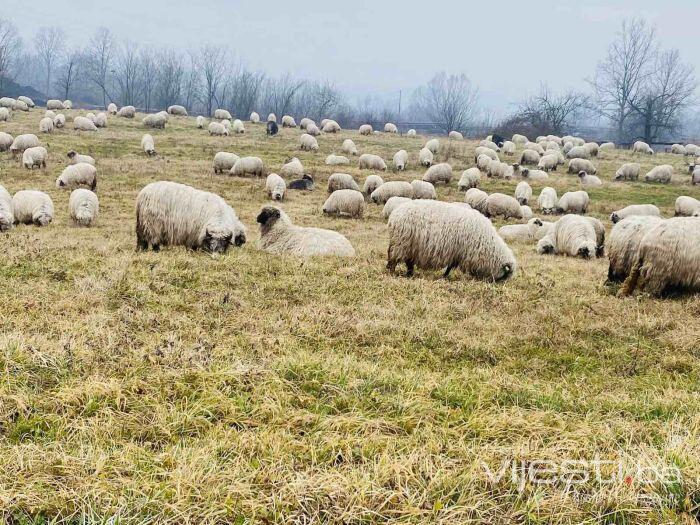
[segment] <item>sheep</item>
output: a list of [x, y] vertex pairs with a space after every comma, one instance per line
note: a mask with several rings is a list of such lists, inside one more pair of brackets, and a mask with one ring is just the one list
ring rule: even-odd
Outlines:
[[480, 171], [488, 174], [490, 170], [490, 166], [492, 162], [499, 162], [497, 161], [493, 161], [491, 158], [484, 154], [480, 154], [476, 160], [477, 167]]
[[17, 111], [21, 111], [25, 112], [29, 111], [29, 109], [28, 105], [24, 102], [16, 99], [12, 106], [12, 110]]
[[382, 158], [377, 155], [371, 154], [362, 154], [359, 158], [358, 164], [360, 169], [368, 169], [382, 171], [386, 171], [387, 167], [385, 162]]
[[594, 175], [589, 175], [584, 171], [580, 171], [578, 175], [581, 184], [584, 188], [595, 187], [599, 187], [603, 185], [602, 180], [598, 177]]
[[30, 108], [31, 108], [35, 107], [35, 104], [31, 98], [24, 96], [20, 96], [16, 98], [18, 99], [16, 100], [23, 102]]
[[409, 129], [406, 134], [406, 137], [412, 138], [417, 137], [417, 133], [415, 129]]
[[590, 156], [589, 150], [584, 146], [575, 146], [566, 153], [566, 157], [569, 159], [588, 159]]
[[364, 124], [360, 126], [358, 130], [360, 135], [371, 135], [373, 131], [373, 129], [371, 125], [367, 124]]
[[215, 154], [213, 161], [213, 168], [215, 174], [229, 172], [233, 167], [240, 157], [233, 153], [221, 151]]
[[557, 206], [557, 213], [572, 213], [585, 214], [589, 205], [590, 199], [586, 191], [580, 190], [579, 191], [567, 192], [559, 199]]
[[196, 124], [198, 129], [203, 129], [207, 122], [206, 118], [200, 115], [196, 117]]
[[511, 217], [519, 219], [522, 219], [522, 212], [520, 203], [513, 197], [500, 193], [493, 193], [488, 196], [484, 208], [484, 215], [491, 217], [502, 216], [505, 220]]
[[686, 155], [686, 150], [685, 146], [678, 144], [673, 144], [671, 148], [671, 153], [673, 154]]
[[165, 115], [159, 112], [160, 113], [150, 114], [145, 116], [142, 120], [144, 126], [152, 128], [163, 129], [166, 127], [167, 119]]
[[539, 170], [525, 168], [520, 170], [520, 174], [523, 178], [528, 180], [532, 182], [543, 182], [548, 180], [549, 176], [546, 172]]
[[128, 118], [134, 118], [136, 112], [134, 106], [128, 105], [130, 106], [124, 106], [118, 110], [117, 114], [115, 114], [119, 117]]
[[410, 183], [403, 181], [390, 181], [382, 184], [370, 194], [371, 201], [376, 204], [385, 204], [388, 199], [394, 196], [413, 198], [413, 188]]
[[538, 153], [539, 157], [545, 154], [545, 150], [544, 149], [540, 144], [536, 143], [529, 142], [524, 145], [524, 149], [527, 150], [532, 150]]
[[473, 208], [483, 214], [485, 214], [487, 208], [486, 205], [488, 197], [487, 193], [477, 188], [470, 188], [465, 194], [465, 202]]
[[694, 166], [693, 169], [691, 176], [691, 185], [695, 185], [700, 184], [700, 166]]
[[293, 117], [289, 115], [283, 115], [281, 123], [283, 128], [296, 128], [297, 125]]
[[526, 149], [522, 152], [519, 164], [524, 165], [533, 165], [538, 166], [540, 162], [540, 154], [536, 151], [532, 149]]
[[94, 122], [95, 126], [99, 128], [103, 128], [107, 127], [107, 117], [106, 113], [102, 112], [99, 112], [95, 117]]
[[497, 153], [492, 150], [488, 148], [483, 147], [479, 147], [475, 148], [474, 156], [475, 162], [477, 161], [479, 156], [483, 155], [487, 156], [491, 160], [499, 161], [500, 160]]
[[551, 215], [557, 213], [558, 196], [555, 189], [551, 187], [546, 187], [542, 189], [538, 198], [538, 206], [544, 215]]
[[12, 197], [6, 189], [0, 184], [0, 232], [4, 232], [13, 228], [15, 222], [14, 213], [14, 209]]
[[328, 120], [321, 128], [324, 133], [335, 133], [341, 131], [341, 128], [339, 124], [334, 120]]
[[636, 163], [626, 163], [621, 166], [616, 172], [613, 180], [617, 181], [622, 180], [638, 180], [640, 169], [641, 169], [640, 164]]
[[408, 153], [402, 149], [395, 153], [393, 157], [393, 162], [397, 171], [405, 171], [408, 161]]
[[85, 115], [85, 118], [89, 119], [94, 125], [95, 115], [95, 114], [91, 112], [90, 112]]
[[46, 148], [39, 146], [28, 148], [23, 152], [22, 162], [24, 167], [31, 170], [35, 167], [40, 168], [46, 168], [46, 164], [47, 152]]
[[499, 235], [507, 242], [531, 242], [538, 241], [551, 232], [555, 223], [543, 221], [538, 218], [530, 218], [526, 224], [505, 225], [498, 230]]
[[546, 154], [539, 160], [538, 165], [538, 169], [546, 172], [553, 171], [557, 169], [559, 163], [559, 159], [557, 155], [553, 154]]
[[506, 141], [503, 145], [502, 150], [505, 155], [509, 156], [513, 156], [516, 152], [517, 147], [515, 143], [511, 141]]
[[269, 253], [277, 255], [288, 255], [304, 257], [325, 256], [354, 257], [356, 252], [349, 241], [340, 233], [330, 230], [315, 228], [302, 227], [294, 225], [289, 217], [280, 208], [273, 206], [265, 206], [261, 210], [256, 219], [260, 226], [260, 239], [258, 243], [259, 248]]
[[348, 157], [331, 154], [326, 157], [325, 162], [326, 165], [346, 165], [350, 163]]
[[78, 163], [67, 166], [56, 180], [56, 187], [60, 189], [73, 189], [81, 187], [89, 188], [90, 190], [95, 191], [97, 184], [97, 174], [95, 166], [85, 163]]
[[410, 183], [413, 190], [413, 199], [437, 199], [437, 196], [434, 185], [429, 182], [424, 181], [420, 180], [414, 180]]
[[178, 116], [188, 116], [188, 112], [187, 112], [186, 108], [180, 105], [172, 105], [167, 108], [167, 113], [171, 115]]
[[652, 204], [642, 204], [640, 205], [631, 205], [614, 212], [610, 216], [610, 221], [614, 224], [628, 217], [635, 216], [651, 216], [660, 217], [660, 211], [658, 207]]
[[433, 154], [437, 154], [439, 149], [439, 140], [437, 139], [431, 139], [426, 142], [426, 143], [424, 147], [431, 151]]
[[156, 155], [156, 152], [153, 137], [149, 134], [143, 134], [141, 141], [141, 145], [142, 149], [148, 156], [152, 156]]
[[94, 166], [96, 163], [94, 158], [88, 155], [83, 155], [79, 154], [74, 150], [69, 150], [66, 156], [69, 160], [69, 164], [86, 163], [90, 164]]
[[350, 139], [345, 139], [342, 144], [341, 150], [343, 153], [355, 156], [358, 155], [358, 151], [356, 146], [352, 140]]
[[8, 151], [14, 142], [14, 138], [8, 133], [4, 132], [0, 132], [0, 152]]
[[75, 130], [82, 131], [97, 131], [97, 128], [93, 122], [89, 118], [81, 116], [75, 117], [73, 122]]
[[233, 118], [230, 112], [227, 110], [219, 108], [214, 111], [213, 118], [219, 120], [232, 120]]
[[212, 254], [225, 253], [231, 244], [241, 247], [246, 241], [246, 230], [233, 209], [220, 196], [185, 185], [167, 181], [161, 181], [148, 184], [138, 194], [136, 202], [136, 224], [137, 250], [146, 251], [150, 245], [154, 251], [159, 251], [161, 245], [181, 245], [193, 250], [201, 249]]
[[441, 182], [449, 184], [452, 178], [452, 166], [448, 163], [440, 163], [432, 166], [426, 171], [423, 177], [424, 181], [434, 184]]
[[269, 197], [273, 200], [277, 201], [281, 201], [284, 197], [286, 189], [286, 184], [283, 178], [275, 173], [271, 173], [267, 176], [266, 183], [266, 190]]
[[700, 201], [694, 198], [687, 196], [679, 196], [675, 202], [675, 216], [693, 216], [696, 212], [700, 211]]
[[14, 157], [23, 152], [27, 149], [31, 147], [35, 147], [40, 145], [39, 139], [36, 135], [32, 134], [23, 134], [15, 137], [9, 149], [13, 156]]
[[384, 127], [384, 132], [386, 133], [390, 133], [394, 134], [398, 133], [398, 129], [396, 125], [392, 123], [386, 123]]
[[514, 174], [514, 166], [498, 161], [490, 161], [490, 162], [486, 171], [488, 176], [497, 178], [506, 179], [512, 179]]
[[588, 259], [602, 255], [601, 238], [599, 231], [601, 227], [588, 218], [575, 215], [565, 215], [555, 223], [550, 233], [541, 239], [537, 245], [537, 254], [553, 254], [566, 255]]
[[210, 136], [229, 136], [229, 130], [225, 126], [218, 122], [210, 122], [208, 126], [208, 131]]
[[385, 182], [380, 176], [376, 175], [370, 175], [365, 179], [362, 191], [365, 195], [365, 196], [369, 197], [372, 193], [375, 190]]
[[63, 102], [63, 109], [70, 110], [72, 109], [72, 101], [70, 100], [66, 100], [64, 101]]
[[655, 182], [662, 183], [666, 184], [671, 182], [671, 178], [673, 173], [673, 167], [670, 165], [662, 165], [660, 166], [656, 166], [645, 175], [645, 182]]
[[69, 200], [69, 206], [70, 216], [76, 226], [88, 227], [94, 225], [97, 219], [99, 212], [99, 201], [95, 193], [87, 189], [79, 188], [72, 191]]
[[577, 137], [569, 136], [563, 136], [561, 140], [563, 144], [567, 144], [565, 143], [570, 142], [575, 146], [583, 146], [586, 142], [582, 139]]
[[620, 295], [625, 296], [630, 295], [636, 290], [647, 292], [654, 296], [660, 296], [670, 292], [685, 291], [697, 292], [700, 288], [700, 266], [697, 251], [700, 244], [700, 217], [677, 217], [662, 221], [658, 224], [649, 228], [641, 238], [631, 270], [620, 291]]
[[45, 117], [40, 120], [39, 127], [39, 131], [43, 133], [49, 133], [53, 132], [54, 126], [54, 120], [48, 117]]
[[51, 99], [46, 101], [46, 108], [50, 110], [61, 110], [66, 109], [63, 104], [64, 103], [59, 100]]
[[599, 150], [602, 151], [615, 150], [616, 146], [615, 143], [611, 142], [604, 142], [606, 143], [602, 143], [599, 147]]
[[109, 114], [116, 115], [118, 114], [118, 109], [115, 103], [110, 103], [106, 108]]
[[564, 154], [568, 154], [569, 151], [574, 148], [574, 144], [572, 142], [568, 142], [568, 141], [564, 143], [563, 148], [562, 150]]
[[498, 152], [500, 149], [497, 144], [490, 140], [482, 140], [479, 144], [480, 147], [484, 147], [490, 149], [495, 152]]
[[473, 167], [462, 172], [461, 178], [458, 183], [458, 189], [461, 191], [465, 191], [470, 188], [475, 188], [479, 185], [481, 178], [481, 173], [479, 168]]
[[284, 177], [292, 177], [296, 176], [300, 177], [304, 175], [304, 170], [303, 166], [301, 162], [297, 157], [294, 157], [291, 159], [281, 167], [280, 174]]
[[0, 107], [0, 121], [5, 122], [9, 121], [11, 118], [11, 113], [9, 109], [4, 107]]
[[686, 155], [691, 156], [697, 157], [700, 156], [700, 146], [698, 146], [694, 144], [686, 144], [685, 148], [686, 152]]
[[523, 145], [529, 141], [527, 137], [523, 135], [519, 134], [513, 134], [511, 141], [517, 145]]
[[61, 114], [56, 114], [53, 120], [55, 129], [56, 128], [64, 128], [65, 126], [66, 118], [65, 120], [65, 115]]
[[332, 193], [335, 191], [342, 189], [351, 189], [356, 191], [360, 191], [359, 187], [351, 175], [343, 173], [334, 173], [328, 177], [328, 193]]
[[597, 169], [590, 160], [578, 158], [570, 159], [567, 171], [570, 174], [577, 174], [584, 171], [589, 174], [593, 175], [597, 175]]
[[314, 181], [312, 176], [308, 174], [304, 174], [301, 179], [294, 180], [289, 183], [288, 188], [294, 190], [313, 191], [314, 187]]
[[8, 97], [3, 97], [1, 98], [0, 99], [0, 107], [3, 107], [8, 109], [12, 109], [16, 101], [15, 99]]
[[448, 137], [449, 139], [458, 140], [463, 140], [463, 134], [457, 131], [451, 131], [448, 133]]
[[315, 122], [311, 119], [307, 117], [305, 117], [300, 120], [299, 127], [302, 130], [306, 130], [309, 124], [314, 124], [315, 126]]
[[318, 143], [315, 137], [307, 133], [305, 133], [300, 136], [300, 147], [302, 150], [313, 151], [318, 151], [319, 147]]
[[421, 166], [428, 167], [432, 165], [434, 158], [433, 154], [430, 150], [426, 148], [422, 148], [419, 153], [419, 162]]
[[239, 158], [231, 169], [229, 174], [236, 176], [257, 176], [261, 177], [264, 176], [264, 163], [259, 157], [249, 156]]
[[352, 189], [340, 189], [331, 193], [324, 203], [322, 210], [324, 214], [342, 216], [340, 217], [361, 218], [365, 210], [365, 202], [364, 195], [359, 191]]
[[529, 201], [532, 196], [532, 189], [528, 183], [524, 181], [522, 181], [517, 184], [514, 195], [516, 199], [520, 205], [527, 205]]
[[641, 141], [638, 141], [633, 144], [633, 154], [639, 153], [653, 155], [654, 153], [653, 149], [645, 142]]
[[273, 113], [269, 113], [267, 118], [267, 122], [272, 122], [277, 123], [277, 118], [275, 114]]
[[268, 121], [266, 125], [266, 134], [269, 136], [273, 136], [277, 134], [279, 130], [277, 123], [272, 121]]
[[15, 223], [22, 224], [31, 224], [42, 227], [48, 226], [52, 222], [54, 215], [54, 206], [50, 196], [43, 192], [34, 190], [21, 190], [16, 193], [12, 200], [12, 205]]
[[609, 263], [607, 283], [621, 283], [629, 276], [638, 253], [641, 239], [648, 231], [662, 222], [661, 217], [651, 216], [639, 216], [635, 215], [622, 219], [616, 223], [611, 232], [607, 245]]
[[506, 280], [513, 276], [516, 270], [516, 261], [512, 252], [498, 234], [489, 220], [474, 210], [437, 201], [416, 200], [401, 205], [391, 213], [388, 223], [389, 235], [389, 243], [387, 269], [393, 274], [398, 263], [406, 263], [408, 277], [413, 275], [415, 266], [424, 269], [445, 269], [443, 277], [447, 278], [452, 269], [459, 268], [463, 273], [478, 279], [496, 282]]
[[244, 134], [245, 132], [245, 128], [243, 122], [239, 119], [235, 119], [231, 125], [231, 129], [233, 133], [240, 134]]
[[593, 142], [586, 142], [583, 147], [587, 150], [589, 156], [592, 157], [597, 157], [599, 153], [599, 146], [597, 143]]
[[382, 217], [387, 221], [393, 211], [403, 204], [410, 202], [412, 202], [413, 199], [405, 197], [395, 196], [387, 200], [382, 211]]
[[318, 128], [316, 124], [312, 122], [307, 125], [306, 130], [307, 134], [308, 134], [315, 137], [320, 135], [321, 133], [320, 129]]

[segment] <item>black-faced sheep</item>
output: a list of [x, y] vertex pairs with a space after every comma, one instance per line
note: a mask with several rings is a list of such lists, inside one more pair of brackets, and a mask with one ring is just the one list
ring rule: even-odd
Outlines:
[[641, 204], [639, 205], [631, 205], [614, 212], [610, 216], [610, 221], [614, 224], [626, 218], [633, 216], [651, 216], [660, 217], [660, 211], [658, 207], [652, 204]]
[[97, 171], [94, 165], [86, 163], [78, 163], [67, 166], [56, 180], [56, 187], [60, 189], [67, 189], [86, 188], [95, 191], [97, 184]]

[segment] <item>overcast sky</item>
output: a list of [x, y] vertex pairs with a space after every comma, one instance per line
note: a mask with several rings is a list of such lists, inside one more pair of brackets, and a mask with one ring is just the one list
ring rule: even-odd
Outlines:
[[30, 41], [37, 27], [54, 24], [64, 28], [74, 44], [84, 44], [100, 24], [110, 28], [117, 37], [156, 47], [169, 46], [185, 49], [207, 42], [226, 46], [250, 67], [275, 75], [286, 71], [300, 77], [332, 80], [354, 100], [371, 92], [389, 100], [402, 89], [406, 95], [438, 71], [465, 73], [479, 86], [484, 104], [501, 111], [544, 82], [556, 90], [581, 86], [592, 73], [624, 18], [641, 15], [656, 26], [663, 47], [680, 49], [684, 60], [691, 62], [700, 72], [700, 0], [593, 0], [545, 2], [516, 0], [477, 2], [453, 0], [385, 0], [321, 1], [266, 0], [250, 1], [228, 0], [65, 0], [34, 0], [30, 9], [21, 9], [21, 17], [12, 17], [26, 41]]

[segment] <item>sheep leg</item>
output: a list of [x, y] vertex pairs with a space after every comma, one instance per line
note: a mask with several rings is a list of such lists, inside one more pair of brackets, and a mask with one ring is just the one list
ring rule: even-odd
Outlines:
[[153, 244], [152, 246], [152, 250], [155, 252], [159, 252], [160, 250], [160, 245], [158, 244]]
[[406, 276], [409, 277], [413, 277], [414, 273], [414, 263], [411, 259], [406, 262], [407, 271]]
[[455, 265], [457, 264], [451, 263], [446, 269], [443, 275], [444, 280], [445, 279], [448, 279], [451, 271], [453, 269], [457, 266]]

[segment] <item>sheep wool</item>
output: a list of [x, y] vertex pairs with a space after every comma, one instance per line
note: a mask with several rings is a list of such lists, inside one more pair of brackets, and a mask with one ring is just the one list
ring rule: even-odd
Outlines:
[[277, 118], [275, 114], [273, 113], [269, 113], [267, 118], [267, 122], [272, 122], [277, 123]]
[[578, 158], [574, 158], [569, 161], [568, 170], [566, 171], [570, 174], [577, 174], [583, 171], [589, 174], [593, 175], [597, 175], [597, 169], [590, 160]]
[[366, 169], [382, 171], [386, 171], [387, 167], [385, 162], [382, 158], [377, 155], [371, 154], [362, 154], [359, 158], [359, 169]]
[[373, 191], [383, 184], [384, 184], [384, 180], [380, 176], [376, 175], [370, 175], [365, 179], [362, 192], [368, 197], [372, 194]]
[[66, 120], [65, 119], [65, 115], [61, 114], [57, 114], [53, 119], [53, 123], [55, 128], [64, 128]]
[[403, 181], [390, 181], [382, 184], [370, 194], [370, 198], [373, 203], [380, 204], [385, 204], [388, 199], [394, 196], [399, 196], [413, 199], [413, 188], [410, 183]]
[[603, 185], [602, 180], [598, 177], [594, 175], [588, 175], [585, 171], [581, 171], [578, 175], [582, 186], [585, 188], [594, 187], [599, 187]]
[[614, 179], [615, 181], [624, 180], [638, 180], [639, 175], [641, 167], [639, 163], [626, 163], [619, 168], [615, 174]]
[[156, 155], [156, 152], [153, 137], [149, 134], [143, 134], [141, 141], [141, 145], [142, 149], [148, 156], [152, 156]]
[[294, 157], [292, 159], [281, 167], [280, 174], [284, 177], [293, 177], [297, 176], [300, 177], [304, 175], [304, 170], [303, 166], [301, 162], [298, 158]]
[[540, 162], [540, 154], [536, 151], [532, 149], [526, 149], [522, 152], [519, 164], [524, 165], [529, 165], [538, 166]]
[[359, 192], [360, 188], [359, 187], [351, 175], [343, 173], [333, 173], [328, 179], [328, 193], [332, 193], [338, 190], [345, 189], [351, 189]]
[[264, 163], [259, 157], [249, 156], [239, 158], [231, 169], [229, 174], [236, 176], [255, 176], [260, 177], [264, 176]]
[[652, 204], [642, 204], [640, 205], [631, 205], [614, 212], [611, 214], [610, 219], [614, 224], [626, 218], [633, 216], [651, 216], [660, 217], [660, 211], [658, 207]]
[[78, 163], [67, 166], [56, 180], [56, 187], [60, 189], [67, 189], [71, 190], [76, 188], [83, 187], [95, 191], [97, 184], [97, 172], [95, 166], [85, 163]]
[[406, 134], [407, 137], [412, 138], [417, 137], [417, 133], [415, 129], [409, 129]]
[[384, 127], [384, 132], [386, 133], [390, 133], [394, 134], [398, 133], [398, 129], [396, 125], [392, 123], [386, 123]]
[[442, 182], [449, 184], [452, 178], [452, 166], [448, 163], [440, 163], [431, 166], [426, 172], [423, 177], [424, 181], [434, 184]]
[[549, 180], [549, 176], [547, 172], [539, 170], [525, 168], [520, 170], [520, 175], [524, 178], [531, 182], [544, 182]]
[[300, 129], [302, 130], [306, 130], [309, 124], [314, 124], [315, 126], [315, 122], [311, 119], [307, 117], [303, 117], [305, 118], [302, 118], [299, 124]]
[[145, 116], [142, 120], [143, 124], [147, 127], [159, 129], [164, 129], [167, 122], [167, 115], [160, 112], [159, 113], [151, 114]]
[[537, 253], [542, 254], [553, 254], [566, 255], [588, 259], [592, 258], [600, 251], [598, 241], [599, 237], [594, 223], [587, 218], [574, 215], [565, 215], [555, 223], [551, 232], [540, 240], [537, 245]]
[[328, 120], [321, 128], [324, 133], [335, 133], [341, 131], [341, 128], [339, 124], [334, 120]]
[[622, 219], [614, 225], [608, 240], [607, 248], [609, 263], [607, 282], [623, 282], [629, 275], [638, 253], [641, 239], [649, 230], [662, 222], [660, 217], [652, 216], [634, 215]]
[[679, 196], [675, 202], [675, 216], [694, 216], [696, 212], [700, 211], [700, 201], [694, 198], [687, 196]]
[[206, 118], [200, 115], [201, 116], [197, 116], [196, 120], [196, 124], [198, 129], [204, 129], [204, 127], [206, 124]]
[[523, 145], [529, 142], [528, 138], [526, 136], [519, 134], [514, 134], [512, 137], [512, 142], [518, 145]]
[[136, 112], [134, 106], [124, 106], [118, 110], [117, 115], [118, 117], [129, 118], [134, 118]]
[[219, 108], [214, 111], [213, 118], [217, 119], [218, 120], [232, 120], [233, 117], [232, 117], [231, 113], [227, 110]]
[[396, 170], [401, 171], [405, 171], [408, 161], [408, 153], [404, 150], [400, 150], [394, 154], [393, 158], [393, 162]]
[[502, 148], [503, 153], [508, 156], [512, 156], [516, 153], [517, 147], [515, 143], [511, 141], [505, 141]]
[[342, 216], [340, 217], [361, 218], [365, 210], [365, 200], [363, 194], [359, 191], [352, 189], [341, 189], [332, 192], [325, 202], [322, 209], [324, 214]]
[[432, 165], [434, 157], [432, 152], [427, 148], [422, 148], [419, 153], [419, 164], [425, 167], [429, 167]]
[[320, 129], [318, 127], [315, 123], [312, 122], [307, 124], [306, 130], [307, 134], [308, 134], [315, 137], [315, 136], [319, 136], [321, 133]]
[[14, 138], [8, 133], [4, 132], [0, 132], [0, 152], [8, 151], [14, 142]]
[[382, 217], [386, 220], [388, 219], [393, 211], [403, 204], [410, 202], [413, 202], [411, 198], [395, 196], [387, 200], [382, 211]]
[[358, 155], [358, 151], [356, 146], [354, 142], [350, 139], [345, 139], [342, 144], [341, 150], [343, 153], [355, 156]]
[[256, 123], [260, 123], [260, 117], [258, 113], [254, 111], [250, 114], [250, 115], [249, 119], [251, 123], [258, 124]]
[[78, 153], [74, 150], [70, 150], [66, 155], [69, 160], [69, 164], [86, 163], [96, 166], [96, 162], [94, 158], [88, 155], [83, 155]]
[[516, 261], [512, 252], [498, 234], [489, 220], [474, 210], [448, 203], [426, 200], [417, 200], [401, 205], [392, 212], [388, 220], [389, 243], [387, 268], [391, 273], [395, 272], [397, 264], [406, 263], [408, 277], [413, 275], [415, 266], [422, 269], [445, 269], [444, 277], [447, 277], [452, 269], [458, 268], [465, 274], [478, 279], [490, 281], [502, 281], [514, 276], [516, 269]]
[[546, 172], [556, 170], [559, 163], [559, 159], [558, 155], [552, 154], [546, 154], [538, 161], [538, 169], [542, 170]]
[[465, 194], [465, 202], [473, 208], [483, 214], [487, 213], [486, 212], [486, 206], [488, 198], [488, 194], [485, 192], [477, 188], [470, 188]]
[[646, 143], [642, 141], [638, 141], [633, 144], [633, 153], [639, 153], [653, 155], [654, 153], [653, 149]]
[[21, 224], [32, 224], [38, 226], [47, 226], [52, 222], [54, 215], [54, 206], [50, 197], [44, 192], [33, 190], [20, 190], [14, 196], [12, 202], [14, 217], [15, 222]]
[[283, 178], [275, 173], [270, 173], [266, 180], [266, 190], [269, 198], [275, 201], [281, 201], [284, 197], [286, 189], [286, 184]]
[[426, 143], [424, 147], [431, 151], [433, 154], [437, 154], [439, 149], [439, 140], [437, 139], [431, 139], [426, 142]]
[[463, 140], [463, 134], [457, 131], [451, 131], [448, 133], [448, 137], [449, 139], [458, 140]]
[[231, 126], [231, 130], [235, 133], [237, 134], [241, 134], [245, 133], [245, 128], [243, 122], [239, 119], [235, 119], [232, 124]]
[[54, 126], [54, 122], [52, 118], [49, 117], [45, 117], [40, 120], [39, 127], [39, 131], [43, 133], [49, 133], [53, 132]]
[[599, 152], [599, 146], [597, 143], [593, 142], [587, 142], [589, 143], [585, 143], [583, 147], [587, 150], [589, 156], [592, 157], [597, 157]]
[[103, 128], [107, 127], [107, 117], [106, 113], [103, 112], [99, 112], [95, 117], [93, 121], [96, 127], [99, 128]]
[[461, 191], [465, 191], [471, 188], [477, 188], [481, 180], [481, 173], [479, 168], [473, 167], [462, 172], [461, 178], [458, 183], [458, 189]]
[[347, 157], [331, 154], [326, 157], [325, 162], [326, 165], [346, 165], [350, 163], [349, 159]]
[[588, 193], [580, 189], [579, 191], [567, 192], [559, 199], [557, 206], [557, 213], [566, 213], [585, 214], [590, 201]]
[[15, 137], [9, 149], [13, 156], [23, 152], [27, 149], [31, 147], [35, 147], [40, 145], [39, 139], [36, 135], [32, 134], [23, 134]]
[[15, 220], [14, 215], [14, 208], [12, 198], [8, 191], [0, 184], [0, 232], [4, 232], [10, 230], [14, 225]]
[[318, 151], [319, 147], [318, 143], [315, 137], [307, 133], [305, 133], [300, 136], [300, 146], [302, 150], [311, 151]]
[[4, 107], [0, 107], [0, 121], [8, 122], [11, 118], [11, 113], [9, 109]]
[[507, 242], [517, 242], [528, 243], [538, 241], [551, 232], [555, 223], [543, 221], [538, 218], [530, 218], [526, 224], [505, 225], [498, 230], [499, 235]]
[[670, 165], [663, 165], [659, 166], [656, 166], [645, 175], [645, 182], [655, 182], [667, 184], [671, 182], [673, 171], [673, 167]]
[[678, 144], [673, 144], [671, 148], [671, 153], [673, 154], [686, 155], [686, 150], [685, 146]]
[[505, 219], [512, 218], [522, 219], [522, 212], [520, 203], [513, 197], [500, 193], [494, 193], [489, 195], [484, 206], [485, 210], [484, 215], [491, 217], [501, 216]]
[[93, 122], [93, 121], [86, 117], [80, 116], [75, 117], [73, 122], [75, 130], [82, 131], [97, 131], [97, 128]]
[[117, 105], [113, 103], [109, 103], [106, 109], [108, 113], [113, 115], [117, 115], [118, 111]]
[[371, 125], [367, 124], [364, 124], [360, 126], [358, 130], [360, 135], [371, 135], [373, 131], [373, 129]]
[[69, 207], [70, 217], [77, 226], [87, 227], [94, 225], [97, 219], [99, 212], [99, 201], [95, 193], [87, 189], [79, 188], [72, 191], [69, 200]]
[[24, 96], [19, 96], [16, 100], [23, 102], [30, 108], [36, 107], [34, 102], [31, 98]]
[[542, 189], [542, 190], [538, 198], [538, 206], [544, 215], [549, 215], [557, 213], [558, 196], [555, 189], [551, 187], [546, 187]]
[[615, 149], [616, 147], [615, 143], [611, 142], [606, 142], [599, 145], [599, 151], [610, 151]]
[[46, 168], [47, 151], [44, 147], [38, 146], [28, 148], [23, 152], [23, 156], [22, 161], [24, 167], [31, 170], [35, 167], [40, 168]]
[[58, 110], [69, 109], [64, 107], [63, 103], [59, 100], [51, 99], [52, 100], [47, 100], [46, 104], [46, 108], [50, 110]]
[[480, 146], [475, 149], [474, 156], [475, 162], [477, 161], [479, 156], [483, 155], [487, 156], [490, 160], [500, 161], [497, 153], [491, 149]]
[[412, 180], [411, 184], [413, 191], [413, 199], [437, 199], [437, 196], [434, 185], [429, 182], [424, 181], [420, 180]]
[[210, 136], [229, 136], [229, 130], [222, 124], [218, 122], [210, 122], [208, 126], [208, 131]]
[[516, 199], [520, 205], [527, 205], [529, 201], [532, 196], [532, 188], [526, 181], [522, 181], [517, 184], [514, 195]]
[[486, 139], [487, 140], [482, 140], [479, 144], [480, 147], [484, 147], [490, 149], [495, 152], [498, 152], [500, 149], [497, 144], [495, 144], [492, 140]]

